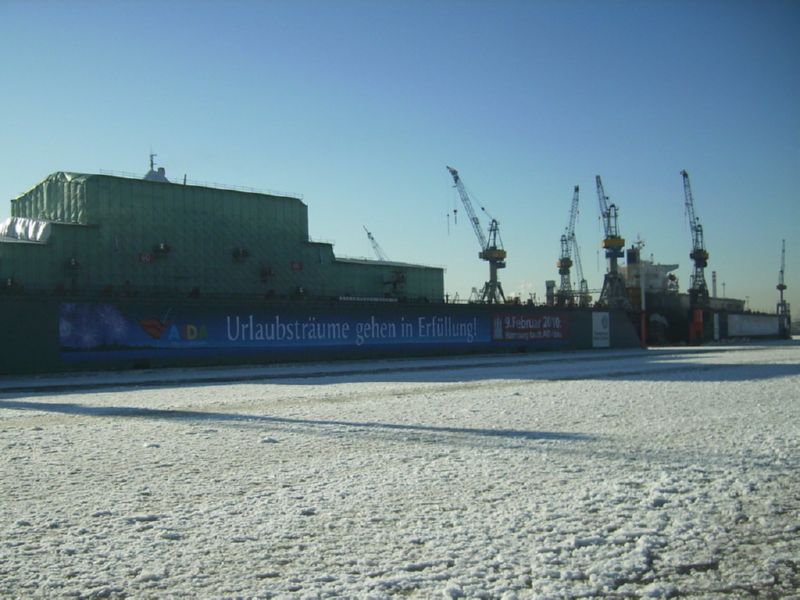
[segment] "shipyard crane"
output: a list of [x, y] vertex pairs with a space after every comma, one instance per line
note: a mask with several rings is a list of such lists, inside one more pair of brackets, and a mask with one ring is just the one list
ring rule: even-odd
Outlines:
[[630, 308], [630, 302], [627, 295], [625, 283], [618, 269], [618, 259], [622, 257], [625, 240], [619, 235], [618, 226], [618, 210], [616, 204], [608, 204], [608, 197], [605, 193], [600, 175], [596, 175], [596, 184], [605, 237], [602, 245], [609, 263], [598, 303], [602, 306], [625, 308]]
[[709, 292], [705, 277], [704, 270], [708, 263], [709, 255], [704, 246], [703, 228], [696, 216], [690, 184], [689, 176], [686, 170], [682, 170], [681, 174], [683, 178], [686, 211], [689, 219], [692, 241], [692, 251], [689, 256], [693, 261], [694, 266], [689, 293], [690, 299], [691, 308], [701, 308], [709, 304]]
[[368, 238], [377, 257], [381, 261], [389, 261], [389, 259], [377, 241], [369, 230], [364, 226], [363, 226]]
[[780, 300], [777, 306], [777, 313], [779, 317], [779, 327], [781, 337], [790, 337], [791, 327], [791, 322], [789, 305], [784, 298], [784, 292], [787, 288], [784, 281], [785, 261], [785, 240], [782, 240], [781, 258], [779, 276], [779, 281], [776, 287], [780, 294]]
[[561, 251], [560, 257], [556, 264], [561, 279], [559, 288], [556, 295], [556, 301], [558, 306], [571, 305], [574, 301], [574, 295], [570, 275], [570, 270], [573, 265], [572, 256], [572, 252], [574, 244], [574, 231], [578, 213], [579, 190], [579, 186], [574, 186], [574, 192], [567, 226], [560, 239]]
[[[506, 267], [505, 261], [507, 254], [503, 247], [499, 235], [499, 225], [496, 219], [491, 218], [487, 236], [483, 231], [469, 195], [456, 169], [447, 166], [474, 230], [481, 247], [479, 258], [488, 262], [490, 269], [490, 276], [480, 293], [480, 301], [488, 303], [498, 303], [506, 301], [501, 284], [497, 278], [497, 270]], [[481, 210], [486, 211], [482, 206]]]

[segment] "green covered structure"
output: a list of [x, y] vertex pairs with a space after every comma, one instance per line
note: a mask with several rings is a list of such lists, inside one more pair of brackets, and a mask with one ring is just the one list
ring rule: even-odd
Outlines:
[[201, 185], [171, 183], [161, 170], [149, 172], [143, 179], [120, 176], [56, 172], [12, 202], [11, 215], [0, 227], [0, 281], [5, 294], [41, 292], [59, 294], [122, 296], [256, 296], [279, 299], [373, 299], [442, 302], [444, 296], [443, 269], [396, 262], [336, 258], [332, 244], [309, 240], [307, 206], [300, 198]]

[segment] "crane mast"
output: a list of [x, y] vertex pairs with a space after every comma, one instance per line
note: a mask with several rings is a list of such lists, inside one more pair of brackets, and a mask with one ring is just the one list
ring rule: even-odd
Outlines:
[[776, 288], [780, 293], [780, 297], [782, 303], [783, 301], [783, 293], [787, 288], [784, 282], [785, 260], [785, 238], [782, 242], [781, 258], [779, 274], [779, 282]]
[[618, 224], [618, 210], [616, 204], [608, 204], [608, 197], [605, 193], [601, 177], [596, 175], [596, 185], [605, 237], [602, 244], [608, 261], [608, 269], [605, 275], [603, 285], [598, 303], [602, 306], [625, 308], [630, 308], [630, 302], [628, 298], [625, 283], [619, 271], [618, 264], [618, 259], [622, 257], [625, 240], [619, 235]]
[[560, 239], [561, 252], [559, 260], [557, 262], [557, 266], [560, 277], [560, 286], [556, 296], [558, 306], [571, 305], [574, 301], [574, 294], [570, 277], [570, 270], [573, 265], [572, 257], [572, 253], [574, 242], [574, 230], [578, 212], [579, 190], [579, 186], [575, 185], [568, 223], [564, 233]]
[[777, 313], [779, 317], [779, 328], [781, 337], [787, 338], [791, 338], [791, 326], [790, 309], [789, 305], [784, 298], [784, 292], [787, 288], [784, 281], [785, 261], [785, 240], [782, 240], [781, 260], [780, 264], [779, 281], [776, 287], [780, 294], [780, 299], [777, 305]]
[[456, 169], [447, 166], [469, 218], [481, 248], [478, 257], [488, 262], [490, 267], [490, 275], [481, 292], [481, 302], [494, 303], [504, 302], [505, 298], [501, 284], [498, 280], [497, 275], [498, 269], [505, 268], [506, 251], [502, 248], [502, 242], [499, 237], [499, 223], [491, 217], [488, 233], [488, 237], [483, 231], [469, 195]]
[[680, 172], [683, 178], [686, 211], [689, 219], [692, 241], [692, 251], [690, 255], [694, 265], [690, 290], [689, 289], [691, 307], [702, 307], [709, 304], [709, 292], [705, 277], [704, 270], [708, 263], [709, 255], [704, 246], [703, 229], [695, 213], [694, 204], [688, 172], [684, 170]]
[[576, 272], [579, 283], [578, 296], [578, 305], [583, 308], [590, 306], [591, 302], [591, 295], [590, 295], [587, 282], [583, 275], [583, 271], [582, 266], [579, 247], [576, 239], [573, 233], [571, 240], [574, 252]]

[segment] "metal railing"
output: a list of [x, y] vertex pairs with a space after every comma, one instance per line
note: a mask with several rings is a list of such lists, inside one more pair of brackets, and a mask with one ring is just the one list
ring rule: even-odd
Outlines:
[[[184, 175], [184, 178], [177, 180], [168, 179], [168, 183], [175, 185], [188, 185], [200, 187], [205, 187], [228, 191], [234, 191], [293, 198], [303, 200], [303, 195], [291, 192], [285, 192], [274, 190], [254, 188], [252, 187], [240, 186], [188, 179]], [[100, 169], [98, 174], [137, 180], [145, 180], [143, 175], [135, 173]]]

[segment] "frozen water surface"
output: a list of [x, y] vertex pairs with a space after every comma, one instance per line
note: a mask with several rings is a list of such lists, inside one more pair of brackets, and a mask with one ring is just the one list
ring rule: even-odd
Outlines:
[[547, 598], [790, 597], [800, 585], [800, 348], [796, 341], [746, 346], [499, 356], [198, 370], [151, 371], [0, 380], [0, 597], [162, 597]]

